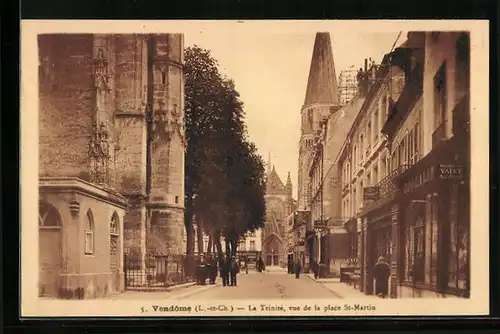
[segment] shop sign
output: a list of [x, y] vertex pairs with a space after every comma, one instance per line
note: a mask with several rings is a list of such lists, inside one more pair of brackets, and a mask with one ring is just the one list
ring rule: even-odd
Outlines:
[[405, 182], [403, 186], [403, 190], [405, 194], [408, 194], [414, 191], [421, 186], [435, 179], [435, 174], [436, 174], [434, 165], [431, 165], [421, 171], [411, 178], [406, 182]]
[[439, 168], [439, 178], [444, 179], [462, 179], [463, 177], [463, 166], [461, 165], [448, 165], [440, 164], [438, 170]]
[[364, 188], [363, 189], [363, 200], [371, 201], [375, 201], [379, 199], [380, 193], [380, 188], [378, 187], [366, 187]]
[[238, 256], [247, 258], [248, 259], [256, 259], [257, 257], [257, 251], [239, 251], [237, 252]]

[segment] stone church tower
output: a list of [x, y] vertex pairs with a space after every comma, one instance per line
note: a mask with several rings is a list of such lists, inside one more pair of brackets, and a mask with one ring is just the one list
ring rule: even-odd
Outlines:
[[308, 175], [315, 137], [319, 135], [321, 131], [321, 124], [323, 120], [327, 119], [329, 115], [340, 108], [338, 91], [331, 42], [329, 33], [321, 32], [317, 32], [315, 39], [308, 80], [304, 104], [301, 110], [301, 133], [299, 145], [298, 188], [298, 209], [302, 211], [310, 210], [309, 206], [310, 202], [310, 192], [308, 179]]
[[125, 246], [144, 255], [145, 252], [168, 253], [180, 254], [183, 250], [182, 239], [184, 228], [184, 156], [185, 148], [184, 125], [184, 114], [183, 36], [179, 34], [159, 34], [157, 35], [134, 35], [110, 36], [114, 41], [117, 72], [115, 76], [119, 81], [116, 87], [116, 94], [119, 99], [116, 107], [115, 122], [117, 129], [117, 141], [122, 149], [117, 154], [117, 180], [121, 191], [129, 200], [129, 210], [125, 218]]
[[124, 35], [118, 34], [47, 34], [38, 36], [39, 80], [39, 167], [40, 295], [67, 298], [93, 298], [124, 289], [124, 253], [128, 251], [137, 254], [135, 269], [145, 269], [145, 255], [147, 251], [162, 253], [181, 253], [184, 224], [184, 119], [183, 36], [179, 34]]
[[268, 169], [266, 180], [266, 193], [265, 197], [266, 205], [266, 219], [262, 234], [262, 258], [267, 266], [278, 266], [285, 267], [287, 262], [287, 234], [286, 217], [292, 213], [294, 209], [294, 202], [292, 196], [292, 184], [289, 172], [286, 184], [282, 182], [269, 158]]

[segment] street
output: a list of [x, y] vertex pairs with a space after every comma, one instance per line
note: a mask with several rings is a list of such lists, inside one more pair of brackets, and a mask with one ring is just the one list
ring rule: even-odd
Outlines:
[[211, 286], [189, 295], [179, 295], [172, 298], [179, 300], [211, 300], [216, 299], [221, 300], [240, 299], [238, 300], [249, 299], [315, 299], [322, 298], [329, 299], [338, 297], [334, 292], [304, 275], [302, 275], [297, 280], [294, 275], [287, 274], [284, 270], [280, 271], [269, 271], [262, 274], [251, 270], [248, 274], [242, 273], [237, 276], [237, 286], [229, 286], [223, 287], [219, 276], [215, 286]]
[[106, 297], [106, 299], [119, 300], [162, 300], [166, 299], [173, 300], [229, 300], [234, 299], [238, 300], [253, 299], [329, 299], [352, 298], [378, 298], [372, 295], [366, 295], [353, 287], [334, 279], [325, 279], [319, 282], [311, 278], [310, 274], [302, 274], [298, 280], [294, 275], [288, 274], [282, 268], [271, 268], [271, 270], [261, 273], [251, 270], [248, 274], [240, 273], [237, 278], [237, 286], [222, 287], [221, 277], [217, 277], [216, 285], [189, 285], [170, 290], [142, 291], [127, 290], [121, 293]]

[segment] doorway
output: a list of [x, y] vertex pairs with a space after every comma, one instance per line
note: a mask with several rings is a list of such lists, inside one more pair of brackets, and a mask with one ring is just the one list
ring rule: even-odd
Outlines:
[[61, 255], [61, 220], [58, 211], [51, 205], [44, 202], [40, 202], [39, 207], [39, 297], [57, 297], [59, 288], [59, 274]]

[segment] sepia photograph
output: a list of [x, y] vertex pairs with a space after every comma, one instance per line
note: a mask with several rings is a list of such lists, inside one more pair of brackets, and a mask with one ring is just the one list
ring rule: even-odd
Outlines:
[[489, 311], [488, 236], [488, 23], [479, 21], [214, 21], [94, 22], [80, 22], [25, 21], [22, 25], [22, 223], [22, 316], [291, 316], [428, 315], [485, 314]]

